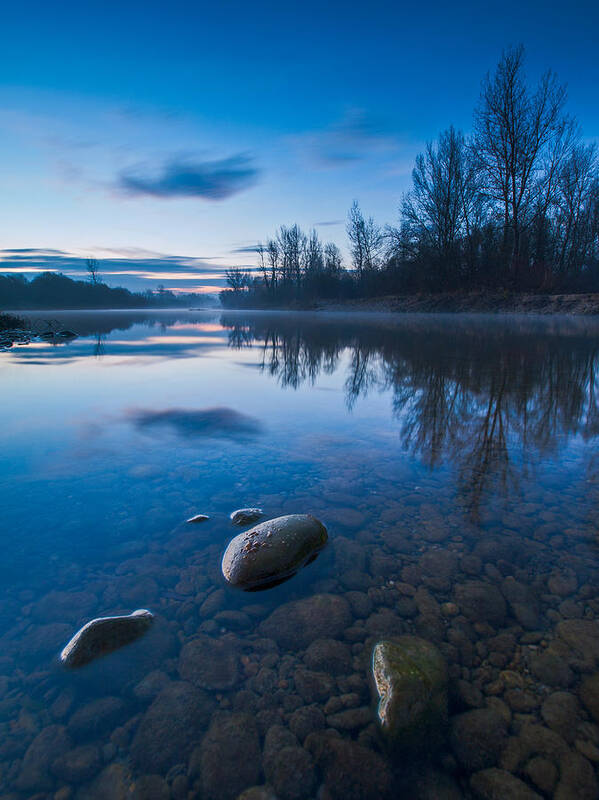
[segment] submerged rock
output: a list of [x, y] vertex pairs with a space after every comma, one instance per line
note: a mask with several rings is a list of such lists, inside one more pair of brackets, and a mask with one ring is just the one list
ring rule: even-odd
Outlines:
[[266, 521], [240, 534], [229, 543], [222, 560], [222, 572], [226, 580], [231, 584], [247, 590], [266, 588], [281, 582], [295, 574], [298, 570], [314, 559], [326, 544], [328, 537], [327, 530], [321, 522], [311, 515], [289, 515]]
[[328, 594], [318, 594], [287, 603], [275, 609], [261, 624], [259, 629], [262, 636], [272, 639], [282, 648], [292, 650], [305, 649], [316, 639], [341, 637], [346, 628], [350, 627], [352, 620], [350, 606], [342, 596]]
[[193, 516], [186, 520], [187, 523], [199, 523], [208, 520], [210, 517], [207, 515], [202, 514], [198, 514]]
[[230, 517], [231, 521], [235, 524], [242, 525], [250, 524], [255, 522], [263, 516], [263, 510], [259, 508], [243, 508], [231, 512]]
[[447, 721], [447, 678], [444, 658], [432, 643], [414, 636], [404, 636], [393, 640], [382, 640], [374, 646], [372, 661], [372, 671], [379, 702], [377, 712], [379, 723], [389, 743], [396, 746], [420, 749], [435, 744], [441, 740]]
[[84, 666], [96, 658], [107, 654], [138, 639], [149, 629], [153, 622], [154, 616], [151, 612], [145, 609], [139, 609], [128, 615], [96, 618], [85, 624], [72, 638], [60, 653], [60, 660], [65, 666], [74, 668]]

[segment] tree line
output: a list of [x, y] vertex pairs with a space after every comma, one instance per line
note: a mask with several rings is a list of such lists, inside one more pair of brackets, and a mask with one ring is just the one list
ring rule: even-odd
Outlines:
[[551, 70], [545, 73], [536, 85], [530, 85], [525, 72], [523, 46], [505, 50], [494, 72], [483, 79], [470, 135], [449, 127], [417, 157], [412, 174], [412, 186], [401, 202], [398, 225], [382, 225], [364, 215], [356, 201], [349, 211], [346, 228], [350, 263], [345, 265], [337, 245], [321, 242], [316, 232], [304, 233], [298, 225], [282, 226], [276, 235], [257, 247], [258, 262], [255, 270], [235, 269], [227, 271], [228, 290], [220, 296], [225, 305], [272, 304], [312, 298], [357, 297], [407, 292], [500, 289], [519, 291], [599, 291], [599, 165], [596, 144], [585, 142], [576, 119], [566, 112], [566, 90]]
[[101, 281], [98, 274], [97, 265], [94, 265], [95, 272], [88, 281], [74, 280], [60, 273], [44, 272], [29, 281], [23, 275], [0, 275], [0, 298], [3, 309], [83, 309], [106, 308], [139, 308], [154, 307], [197, 306], [205, 303], [204, 298], [195, 294], [175, 294], [164, 288], [159, 286], [157, 291], [148, 291], [141, 293], [132, 292], [122, 287], [114, 288], [108, 286]]

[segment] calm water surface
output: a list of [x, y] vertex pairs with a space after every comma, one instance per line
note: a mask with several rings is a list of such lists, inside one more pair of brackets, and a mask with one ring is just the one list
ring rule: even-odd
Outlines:
[[[200, 312], [71, 312], [58, 315], [80, 338], [60, 346], [37, 342], [1, 353], [0, 499], [2, 545], [0, 605], [0, 798], [233, 800], [252, 785], [247, 800], [374, 800], [378, 798], [596, 798], [599, 743], [598, 453], [599, 319], [450, 316], [325, 315]], [[414, 753], [389, 750], [381, 739], [369, 671], [373, 646], [380, 640], [407, 634], [421, 636], [440, 648], [449, 674], [449, 720], [434, 747]], [[260, 505], [268, 516], [312, 512], [328, 526], [330, 542], [318, 559], [286, 583], [264, 592], [244, 593], [225, 586], [220, 570], [221, 554], [236, 530], [227, 518], [232, 509]], [[153, 610], [157, 620], [146, 637], [79, 670], [66, 671], [58, 663], [60, 649], [83, 623], [96, 616], [131, 612], [139, 607]], [[184, 521], [197, 512], [210, 515], [210, 521], [192, 527]]]

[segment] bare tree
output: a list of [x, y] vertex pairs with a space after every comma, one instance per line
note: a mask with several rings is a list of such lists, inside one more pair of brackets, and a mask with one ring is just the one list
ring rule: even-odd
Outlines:
[[324, 267], [324, 259], [323, 246], [318, 236], [317, 232], [313, 229], [311, 232], [306, 244], [305, 261], [306, 273], [317, 274], [322, 272]]
[[92, 284], [96, 285], [101, 282], [99, 275], [99, 269], [98, 262], [96, 258], [88, 258], [86, 261], [86, 268], [89, 275], [90, 280]]
[[404, 199], [402, 210], [404, 226], [403, 232], [388, 228], [388, 234], [393, 243], [406, 237], [411, 238], [419, 251], [424, 248], [435, 256], [442, 276], [446, 278], [450, 271], [457, 271], [461, 262], [462, 245], [466, 242], [466, 257], [473, 261], [472, 244], [472, 234], [481, 221], [481, 202], [476, 170], [463, 134], [451, 127], [440, 135], [438, 143], [428, 143], [424, 154], [418, 155], [412, 175], [413, 188]]
[[557, 263], [559, 271], [563, 274], [570, 274], [583, 268], [591, 255], [597, 238], [597, 205], [599, 201], [599, 189], [597, 147], [593, 144], [589, 145], [577, 144], [560, 171], [557, 183]]
[[252, 279], [251, 271], [241, 268], [236, 267], [225, 270], [225, 276], [228, 284], [231, 290], [235, 292], [242, 292], [250, 287]]
[[539, 172], [542, 166], [544, 150], [560, 126], [566, 93], [552, 72], [545, 72], [534, 92], [529, 90], [524, 73], [524, 48], [520, 46], [505, 51], [493, 76], [488, 75], [483, 82], [479, 103], [475, 113], [474, 151], [484, 178], [485, 190], [490, 201], [502, 215], [503, 233], [503, 252], [516, 280], [519, 272], [523, 232], [530, 223], [542, 183], [539, 179]]
[[329, 242], [324, 246], [324, 268], [327, 273], [335, 275], [341, 273], [343, 269], [343, 260], [341, 252], [339, 248], [336, 244]]
[[276, 243], [281, 255], [280, 264], [280, 271], [282, 278], [282, 283], [287, 284], [294, 284], [298, 288], [300, 287], [302, 275], [305, 268], [305, 260], [307, 244], [307, 237], [297, 224], [289, 226], [281, 226], [277, 235]]
[[346, 230], [350, 243], [353, 264], [361, 278], [366, 271], [373, 271], [381, 266], [385, 243], [385, 235], [383, 229], [378, 226], [372, 217], [365, 219], [360, 209], [358, 202], [354, 201], [349, 212]]

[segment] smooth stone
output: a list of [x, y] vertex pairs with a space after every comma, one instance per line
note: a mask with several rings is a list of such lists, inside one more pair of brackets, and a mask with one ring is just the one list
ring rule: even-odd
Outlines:
[[326, 528], [321, 522], [311, 515], [288, 515], [264, 522], [240, 534], [229, 543], [222, 559], [222, 572], [225, 578], [230, 584], [246, 590], [268, 587], [289, 578], [316, 556], [327, 543], [328, 536]]
[[146, 609], [139, 609], [128, 615], [96, 618], [87, 623], [77, 632], [63, 649], [60, 655], [61, 662], [66, 666], [72, 668], [82, 667], [97, 658], [108, 654], [140, 638], [151, 626], [154, 620], [154, 615]]
[[392, 640], [383, 640], [374, 646], [372, 658], [372, 672], [379, 701], [377, 713], [379, 723], [389, 742], [394, 746], [424, 749], [439, 742], [442, 737], [447, 720], [448, 709], [447, 675], [445, 662], [440, 652], [432, 643], [414, 636], [405, 636]]
[[262, 517], [264, 513], [262, 509], [258, 508], [242, 508], [231, 512], [230, 517], [233, 524], [242, 525], [252, 524]]
[[211, 518], [207, 515], [202, 514], [198, 514], [193, 516], [186, 520], [187, 523], [198, 523], [203, 522]]

